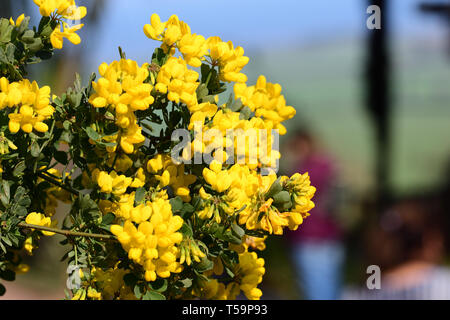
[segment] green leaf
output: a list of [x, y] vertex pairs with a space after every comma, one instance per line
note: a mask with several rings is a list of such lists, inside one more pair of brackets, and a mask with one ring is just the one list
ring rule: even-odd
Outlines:
[[153, 291], [147, 291], [143, 297], [142, 295], [142, 299], [145, 300], [166, 300], [166, 298], [163, 294]]
[[265, 200], [267, 200], [277, 193], [281, 191], [282, 189], [282, 187], [280, 183], [280, 177], [278, 177], [272, 184], [268, 191], [267, 191], [265, 196]]
[[9, 203], [9, 201], [5, 194], [3, 193], [4, 192], [0, 193], [0, 200], [4, 207], [7, 207]]
[[27, 44], [26, 43], [26, 48], [33, 52], [33, 53], [38, 51], [42, 49], [43, 48], [43, 44], [41, 38], [34, 38], [32, 42]]
[[2, 185], [3, 193], [4, 193], [6, 197], [8, 202], [9, 202], [10, 198], [10, 186], [8, 181], [4, 180], [2, 180]]
[[181, 217], [186, 220], [187, 219], [189, 219], [192, 214], [195, 210], [193, 206], [189, 203], [184, 203], [180, 213]]
[[137, 189], [135, 193], [135, 202], [134, 200], [135, 206], [136, 206], [140, 204], [144, 199], [145, 197], [145, 193], [146, 193], [144, 188], [141, 187]]
[[138, 300], [139, 299], [142, 297], [141, 286], [138, 284], [137, 283], [134, 287], [134, 291], [133, 289], [134, 294]]
[[6, 19], [2, 18], [0, 21], [0, 42], [6, 43], [11, 41], [11, 36], [12, 30], [15, 28], [11, 25], [10, 24], [8, 19]]
[[34, 42], [34, 36], [35, 34], [33, 30], [26, 30], [22, 36], [22, 41], [27, 44], [30, 44]]
[[15, 45], [11, 43], [8, 43], [5, 48], [5, 53], [8, 60], [10, 64], [14, 63], [15, 57], [14, 59], [14, 54], [16, 49]]
[[36, 158], [37, 157], [39, 156], [40, 152], [40, 147], [37, 141], [33, 141], [31, 144], [30, 149], [31, 155]]
[[175, 213], [180, 211], [183, 207], [183, 203], [182, 199], [178, 196], [174, 198], [172, 198], [169, 200], [172, 207], [172, 212]]
[[25, 188], [21, 186], [19, 186], [16, 191], [14, 197], [14, 201], [19, 205], [24, 207], [28, 207], [31, 203], [31, 200], [29, 196], [25, 194], [27, 193], [27, 192]]
[[65, 130], [69, 130], [71, 125], [71, 122], [69, 120], [65, 120], [63, 123], [63, 127]]
[[168, 283], [167, 279], [158, 278], [158, 279], [150, 283], [149, 284], [152, 289], [153, 290], [157, 292], [164, 292], [166, 291], [168, 287]]
[[100, 140], [101, 138], [100, 134], [93, 129], [94, 128], [88, 127], [86, 129], [85, 127], [86, 134], [87, 132], [88, 137], [95, 141]]
[[111, 213], [108, 213], [102, 217], [102, 224], [106, 225], [110, 225], [115, 219], [115, 215], [114, 214], [110, 212]]
[[245, 231], [238, 225], [235, 223], [234, 222], [231, 226], [232, 229], [235, 234], [240, 238], [241, 238], [245, 235]]
[[0, 63], [6, 64], [10, 64], [9, 60], [6, 54], [3, 49], [3, 48], [0, 47]]
[[[70, 104], [75, 108], [79, 107], [81, 103], [81, 100], [83, 96], [84, 95], [80, 92], [76, 93], [73, 93], [68, 95], [67, 97]], [[77, 84], [75, 81], [76, 85], [80, 85], [81, 84]]]
[[191, 237], [193, 236], [193, 232], [191, 228], [188, 224], [184, 223], [180, 229], [180, 231], [183, 235], [185, 237]]
[[273, 196], [274, 202], [276, 204], [280, 204], [287, 203], [291, 201], [291, 199], [290, 195], [288, 191], [287, 191], [284, 190], [277, 193]]
[[201, 261], [194, 266], [195, 270], [196, 270], [201, 273], [212, 269], [213, 267], [213, 262], [208, 259], [205, 257], [203, 257]]
[[12, 245], [12, 243], [8, 237], [4, 236], [1, 237], [2, 242], [3, 242], [7, 245], [11, 247]]
[[13, 174], [15, 177], [19, 177], [23, 175], [23, 171], [26, 169], [26, 165], [24, 161], [22, 161], [18, 163], [13, 170]]
[[180, 282], [184, 288], [188, 288], [192, 286], [193, 282], [192, 279], [188, 278], [185, 279], [177, 281]]
[[248, 120], [251, 116], [252, 112], [250, 108], [247, 106], [246, 106], [241, 109], [239, 119], [242, 120]]
[[123, 275], [123, 280], [127, 286], [132, 287], [134, 287], [136, 284], [138, 280], [134, 274], [130, 273]]
[[17, 206], [14, 210], [15, 215], [20, 216], [24, 216], [28, 213], [26, 208], [22, 206]]
[[228, 105], [229, 109], [230, 109], [234, 112], [239, 112], [243, 106], [243, 104], [240, 98], [237, 98], [239, 99], [233, 101], [233, 102], [229, 107]]
[[5, 294], [6, 290], [4, 286], [0, 283], [0, 296], [3, 296]]

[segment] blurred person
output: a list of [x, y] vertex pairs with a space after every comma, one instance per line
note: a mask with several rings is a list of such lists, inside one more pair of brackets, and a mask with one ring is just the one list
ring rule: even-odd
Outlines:
[[396, 203], [383, 213], [376, 223], [372, 224], [366, 235], [365, 243], [367, 259], [367, 265], [376, 265], [380, 267], [381, 273], [381, 288], [369, 290], [367, 286], [357, 289], [350, 288], [344, 291], [342, 299], [364, 299], [399, 300], [450, 299], [450, 269], [441, 265], [444, 254], [445, 244], [444, 230], [445, 226], [443, 216], [435, 197], [429, 197], [421, 199], [412, 197], [404, 199]]
[[344, 247], [342, 241], [342, 231], [337, 219], [337, 198], [336, 187], [337, 171], [334, 159], [320, 149], [312, 135], [307, 131], [297, 131], [289, 142], [287, 146], [291, 153], [291, 165], [294, 172], [308, 172], [312, 183], [317, 189], [316, 193], [312, 200], [316, 204], [310, 215], [297, 230], [289, 232], [288, 237], [290, 244], [293, 262], [297, 276], [298, 288], [305, 298], [311, 300], [330, 300], [339, 298], [342, 268], [344, 257]]

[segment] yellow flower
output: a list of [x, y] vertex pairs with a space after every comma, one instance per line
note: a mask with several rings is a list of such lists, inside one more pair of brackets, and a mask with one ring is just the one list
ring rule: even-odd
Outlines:
[[224, 192], [230, 187], [232, 180], [227, 170], [221, 170], [222, 165], [214, 159], [210, 165], [210, 169], [206, 168], [203, 169], [203, 177], [205, 178], [206, 182], [210, 184], [215, 191], [219, 192]]
[[[40, 213], [33, 212], [29, 214], [28, 214], [25, 220], [26, 223], [28, 224], [47, 227], [55, 227], [57, 223], [57, 220], [53, 220], [53, 221], [48, 217]], [[43, 234], [47, 236], [51, 236], [55, 234], [54, 232], [46, 231], [42, 231]]]
[[37, 248], [37, 247], [33, 242], [33, 241], [32, 237], [27, 237], [24, 243], [24, 248], [30, 256], [32, 253], [33, 249]]
[[58, 49], [62, 49], [63, 45], [63, 39], [66, 38], [72, 43], [76, 45], [80, 44], [81, 42], [81, 38], [75, 32], [79, 30], [84, 26], [83, 24], [79, 24], [71, 27], [69, 27], [67, 23], [62, 23], [63, 32], [62, 30], [61, 32], [61, 26], [56, 27], [53, 31], [50, 36], [51, 43], [54, 48]]
[[[122, 278], [130, 271], [123, 269], [119, 269], [116, 264], [115, 268], [111, 268], [104, 270], [97, 268], [93, 267], [91, 271], [92, 278], [92, 282], [95, 283], [96, 288], [95, 292], [100, 291], [102, 299], [108, 299], [108, 300], [116, 298], [127, 300], [136, 299], [136, 298], [132, 293], [130, 287], [127, 286]], [[94, 296], [96, 294], [93, 292]]]
[[244, 105], [249, 107], [252, 112], [255, 112], [255, 116], [263, 119], [268, 129], [278, 129], [280, 135], [284, 135], [286, 131], [285, 127], [280, 122], [291, 119], [296, 113], [295, 109], [291, 106], [287, 106], [284, 96], [280, 94], [282, 89], [279, 84], [268, 83], [265, 77], [261, 75], [258, 79], [256, 85], [248, 87], [245, 83], [236, 83], [234, 86], [235, 97], [240, 99]]
[[170, 155], [166, 154], [164, 155], [158, 155], [148, 161], [147, 166], [147, 170], [151, 173], [155, 174], [154, 176], [159, 182], [159, 188], [165, 187], [169, 185], [174, 190], [175, 195], [180, 196], [183, 201], [188, 202], [191, 200], [189, 186], [196, 181], [196, 176], [191, 174], [185, 174], [185, 168], [184, 164], [180, 164], [176, 165], [172, 162]]
[[85, 7], [81, 6], [82, 7], [77, 7], [74, 0], [33, 0], [35, 4], [39, 6], [40, 14], [43, 16], [50, 16], [53, 12], [67, 19], [76, 20], [81, 19], [86, 16], [87, 11]]
[[239, 263], [235, 270], [235, 274], [240, 288], [244, 293], [248, 299], [253, 300], [259, 300], [262, 294], [261, 290], [257, 288], [257, 285], [262, 282], [262, 278], [265, 272], [264, 263], [264, 259], [258, 257], [255, 252], [245, 252], [239, 255]]
[[229, 82], [247, 82], [247, 76], [240, 72], [250, 59], [244, 55], [244, 49], [239, 46], [234, 48], [232, 41], [224, 42], [218, 37], [211, 37], [207, 39], [207, 44], [209, 51], [209, 55], [214, 63], [219, 64], [219, 74], [221, 80]]
[[228, 292], [224, 284], [219, 282], [217, 279], [209, 279], [207, 280], [200, 280], [199, 282], [200, 286], [199, 291], [195, 294], [203, 299], [216, 300], [225, 300], [229, 299], [227, 294]]
[[199, 74], [195, 71], [187, 69], [186, 61], [181, 58], [171, 57], [161, 68], [158, 74], [157, 79], [156, 90], [162, 93], [168, 93], [167, 97], [168, 99], [177, 103], [181, 102], [187, 105], [188, 109], [194, 107], [198, 104], [196, 90], [199, 84], [197, 81]]
[[21, 263], [22, 264], [20, 264], [14, 268], [14, 271], [18, 274], [23, 274], [28, 272], [30, 268], [29, 265]]
[[17, 19], [14, 23], [14, 21], [11, 16], [10, 20], [9, 20], [11, 25], [18, 27], [20, 26], [25, 17], [24, 13], [23, 15], [22, 13]]
[[[86, 7], [82, 6], [77, 6], [74, 0], [34, 0], [34, 3], [39, 6], [40, 15], [47, 17], [51, 17], [60, 22], [55, 28], [51, 34], [50, 39], [52, 46], [57, 49], [62, 49], [63, 45], [63, 39], [66, 38], [75, 45], [78, 45], [81, 41], [80, 37], [75, 32], [79, 30], [84, 26], [80, 24], [70, 27], [67, 22], [63, 21], [62, 19], [78, 21], [85, 17], [87, 13]], [[62, 25], [63, 31], [60, 30]]]
[[6, 107], [13, 108], [15, 113], [9, 113], [9, 129], [11, 133], [16, 133], [21, 129], [25, 132], [29, 133], [34, 130], [41, 132], [46, 132], [49, 128], [43, 121], [50, 118], [54, 114], [54, 109], [50, 104], [50, 87], [46, 86], [39, 88], [35, 81], [31, 82], [27, 79], [22, 80], [10, 83], [4, 76], [0, 80], [0, 111]]
[[101, 300], [102, 298], [102, 296], [101, 292], [97, 292], [97, 290], [91, 287], [88, 288], [87, 296], [92, 299], [95, 300]]
[[144, 25], [144, 31], [145, 35], [151, 39], [156, 40], [162, 40], [162, 36], [161, 36], [166, 26], [166, 23], [162, 23], [159, 16], [155, 13], [154, 12], [151, 16], [151, 24], [148, 24]]
[[169, 18], [167, 22], [161, 22], [160, 17], [154, 13], [151, 17], [151, 24], [144, 25], [144, 32], [147, 37], [151, 39], [161, 41], [163, 42], [162, 47], [167, 53], [174, 54], [174, 46], [181, 40], [183, 36], [191, 33], [189, 26], [184, 22], [179, 20], [177, 16], [173, 15]]
[[124, 175], [119, 175], [114, 171], [108, 174], [107, 172], [96, 169], [93, 172], [93, 176], [95, 180], [96, 180], [101, 192], [106, 193], [112, 193], [115, 195], [121, 195], [125, 193], [127, 188], [131, 185], [133, 179]]
[[193, 259], [196, 262], [200, 262], [202, 258], [206, 256], [206, 254], [201, 250], [199, 246], [195, 240], [191, 238], [188, 238], [184, 240], [180, 246], [180, 264], [186, 263], [188, 266], [191, 265]]
[[[122, 59], [119, 61], [115, 61], [110, 64], [103, 63], [99, 67], [99, 72], [102, 77], [96, 82], [91, 83], [95, 92], [90, 96], [89, 101], [94, 107], [99, 108], [111, 107], [115, 111], [116, 123], [120, 129], [120, 135], [110, 138], [115, 141], [120, 136], [119, 145], [125, 153], [130, 154], [134, 152], [136, 146], [144, 142], [145, 138], [142, 134], [142, 128], [138, 125], [134, 111], [148, 109], [150, 105], [155, 101], [151, 93], [153, 86], [145, 81], [149, 75], [148, 64], [144, 64], [139, 68], [137, 62], [129, 59]], [[115, 152], [116, 148], [107, 148], [108, 152]]]
[[207, 47], [205, 38], [203, 36], [195, 34], [185, 34], [180, 40], [178, 46], [179, 50], [183, 55], [184, 60], [185, 59], [186, 63], [194, 67], [200, 67], [203, 59], [207, 52]]
[[145, 206], [149, 207], [148, 213], [145, 217], [141, 217], [137, 229], [131, 220], [125, 220], [123, 226], [115, 225], [111, 225], [111, 232], [116, 235], [123, 248], [128, 252], [129, 258], [140, 264], [144, 267], [146, 281], [152, 281], [156, 280], [157, 276], [164, 278], [169, 277], [171, 273], [176, 273], [181, 272], [182, 268], [179, 262], [175, 261], [180, 250], [175, 246], [182, 241], [182, 237], [181, 233], [177, 232], [181, 227], [183, 223], [183, 219], [179, 216], [173, 216], [170, 202], [166, 199], [158, 197], [152, 201], [148, 201]]

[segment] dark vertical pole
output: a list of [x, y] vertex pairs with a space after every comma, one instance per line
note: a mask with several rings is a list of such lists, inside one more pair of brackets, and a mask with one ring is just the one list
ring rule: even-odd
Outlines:
[[389, 23], [388, 18], [388, 5], [386, 0], [369, 0], [367, 5], [377, 5], [381, 10], [381, 29], [368, 30], [366, 81], [367, 85], [366, 92], [366, 105], [371, 116], [373, 123], [375, 133], [376, 147], [376, 161], [375, 165], [376, 181], [376, 192], [375, 199], [378, 213], [387, 203], [389, 196], [389, 175], [390, 143], [391, 133], [389, 120], [391, 104], [390, 80], [390, 60], [388, 46]]

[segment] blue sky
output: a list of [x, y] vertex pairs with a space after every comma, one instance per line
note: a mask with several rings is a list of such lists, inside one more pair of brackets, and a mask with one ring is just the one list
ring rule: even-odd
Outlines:
[[[238, 1], [234, 0], [221, 1], [211, 0], [160, 0], [156, 1], [134, 0], [107, 0], [105, 11], [101, 13], [102, 18], [99, 29], [95, 31], [89, 30], [88, 24], [83, 31], [83, 45], [92, 53], [88, 58], [89, 64], [97, 65], [104, 61], [110, 61], [118, 57], [117, 48], [120, 44], [129, 56], [143, 63], [149, 56], [158, 42], [147, 39], [142, 31], [143, 24], [149, 23], [151, 14], [155, 12], [159, 14], [162, 20], [166, 20], [172, 14], [176, 14], [190, 25], [193, 32], [207, 36], [218, 35], [224, 40], [230, 40], [248, 50], [269, 50], [273, 48], [294, 47], [312, 44], [318, 42], [339, 40], [343, 38], [361, 39], [367, 31], [365, 25], [367, 1], [363, 0], [243, 0]], [[411, 36], [427, 34], [436, 34], [444, 30], [437, 19], [421, 15], [417, 9], [418, 0], [391, 0], [391, 13], [395, 20], [393, 28], [398, 36]], [[79, 1], [89, 7], [89, 1]]]

